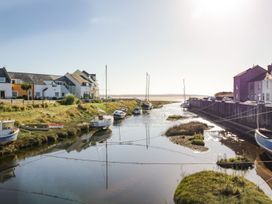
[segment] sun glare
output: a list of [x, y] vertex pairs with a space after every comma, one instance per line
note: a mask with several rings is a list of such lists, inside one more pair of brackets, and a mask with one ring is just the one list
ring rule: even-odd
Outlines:
[[193, 16], [196, 17], [200, 17], [208, 15], [213, 15], [220, 16], [232, 13], [236, 11], [241, 9], [241, 6], [244, 1], [245, 0], [195, 0], [194, 3], [195, 10]]

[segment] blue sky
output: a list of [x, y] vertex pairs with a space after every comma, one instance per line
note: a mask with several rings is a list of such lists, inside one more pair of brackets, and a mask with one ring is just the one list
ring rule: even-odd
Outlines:
[[134, 94], [145, 93], [145, 72], [149, 72], [151, 76], [150, 94], [182, 93], [182, 79], [186, 78], [187, 92], [197, 94], [210, 94], [223, 90], [232, 90], [232, 76], [257, 63], [265, 68], [272, 62], [272, 14], [270, 10], [272, 6], [272, 1], [268, 0], [95, 0], [2, 0], [0, 4], [0, 66], [6, 66], [9, 71], [34, 72], [56, 74], [63, 74], [79, 69], [84, 69], [92, 73], [97, 73], [101, 91], [104, 92], [104, 66], [108, 64], [109, 76], [109, 94]]

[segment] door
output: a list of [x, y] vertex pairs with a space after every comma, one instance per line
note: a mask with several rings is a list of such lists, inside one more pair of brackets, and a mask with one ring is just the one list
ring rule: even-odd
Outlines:
[[0, 91], [0, 99], [4, 99], [5, 97], [5, 91]]

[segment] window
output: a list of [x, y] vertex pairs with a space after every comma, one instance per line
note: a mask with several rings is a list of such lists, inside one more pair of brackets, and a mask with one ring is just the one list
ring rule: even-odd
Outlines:
[[15, 84], [15, 80], [13, 78], [12, 83], [13, 84]]
[[18, 96], [18, 92], [14, 91], [12, 91], [12, 97], [15, 98]]
[[4, 77], [0, 77], [0, 83], [5, 83], [6, 82], [6, 78]]
[[268, 93], [266, 93], [266, 100], [269, 101], [270, 99], [270, 94]]
[[65, 93], [62, 93], [62, 97], [66, 96], [65, 95]]
[[59, 92], [55, 92], [55, 97], [59, 97]]
[[41, 96], [40, 92], [36, 92], [35, 96], [36, 94], [36, 97], [40, 98], [39, 97]]

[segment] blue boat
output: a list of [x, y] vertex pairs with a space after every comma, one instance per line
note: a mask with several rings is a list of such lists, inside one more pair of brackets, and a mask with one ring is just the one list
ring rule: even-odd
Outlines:
[[255, 139], [258, 145], [268, 152], [268, 153], [272, 154], [272, 131], [267, 130], [263, 129], [259, 129], [255, 130]]
[[19, 132], [19, 128], [15, 128], [14, 125], [15, 121], [13, 120], [7, 120], [5, 121], [0, 121], [0, 144], [5, 144], [9, 142], [15, 141], [17, 138]]

